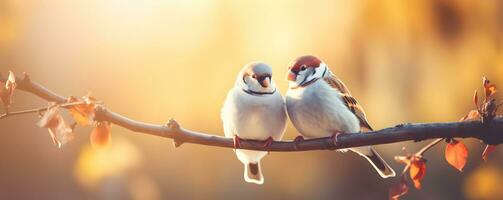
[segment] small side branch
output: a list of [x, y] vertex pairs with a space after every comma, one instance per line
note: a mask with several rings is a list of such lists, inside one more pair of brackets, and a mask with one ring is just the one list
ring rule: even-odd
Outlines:
[[[10, 112], [0, 115], [0, 119], [1, 119], [18, 115], [34, 113], [41, 113], [49, 109], [49, 107], [46, 107], [42, 108], [38, 108], [26, 110]], [[57, 104], [57, 106], [64, 108], [72, 107], [73, 106], [87, 104], [84, 102], [70, 102], [72, 103], [67, 103]]]

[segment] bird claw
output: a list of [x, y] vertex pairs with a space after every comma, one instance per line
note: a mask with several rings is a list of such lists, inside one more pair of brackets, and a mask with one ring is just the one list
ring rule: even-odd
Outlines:
[[338, 143], [338, 136], [342, 133], [338, 132], [336, 132], [330, 137], [333, 143], [333, 144], [337, 145]]
[[269, 148], [272, 144], [274, 140], [271, 136], [269, 137], [265, 140], [264, 139], [264, 143], [262, 147], [265, 148]]
[[305, 140], [303, 136], [300, 135], [298, 136], [294, 139], [294, 143], [295, 145], [294, 146], [296, 150], [298, 148], [298, 144], [303, 141]]
[[233, 140], [234, 149], [237, 149], [241, 147], [241, 138], [240, 138], [236, 135], [234, 135]]

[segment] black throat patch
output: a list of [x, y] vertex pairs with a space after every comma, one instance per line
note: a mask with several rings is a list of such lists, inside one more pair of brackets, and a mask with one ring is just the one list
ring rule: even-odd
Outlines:
[[241, 90], [248, 94], [256, 96], [271, 95], [275, 93], [276, 91], [276, 89], [272, 90], [274, 91], [268, 92], [260, 92], [254, 91], [247, 89], [243, 89]]

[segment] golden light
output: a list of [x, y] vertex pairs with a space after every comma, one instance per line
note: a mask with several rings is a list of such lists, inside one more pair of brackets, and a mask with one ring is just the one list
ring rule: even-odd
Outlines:
[[94, 148], [89, 145], [84, 146], [81, 151], [75, 166], [75, 176], [78, 182], [84, 186], [90, 188], [98, 185], [105, 178], [117, 176], [123, 176], [139, 166], [141, 162], [141, 157], [136, 146], [131, 143], [128, 139], [119, 136], [115, 136], [108, 146], [98, 148]]

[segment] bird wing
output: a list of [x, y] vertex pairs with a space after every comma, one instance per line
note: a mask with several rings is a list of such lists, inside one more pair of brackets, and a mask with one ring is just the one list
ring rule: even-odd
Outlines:
[[355, 98], [351, 96], [350, 92], [342, 81], [334, 75], [330, 75], [323, 78], [323, 80], [327, 83], [333, 88], [335, 89], [342, 94], [342, 99], [349, 110], [351, 110], [354, 115], [358, 118], [360, 122], [360, 126], [365, 129], [367, 129], [371, 131], [373, 130], [366, 118], [366, 116], [362, 106], [360, 105], [359, 104]]

